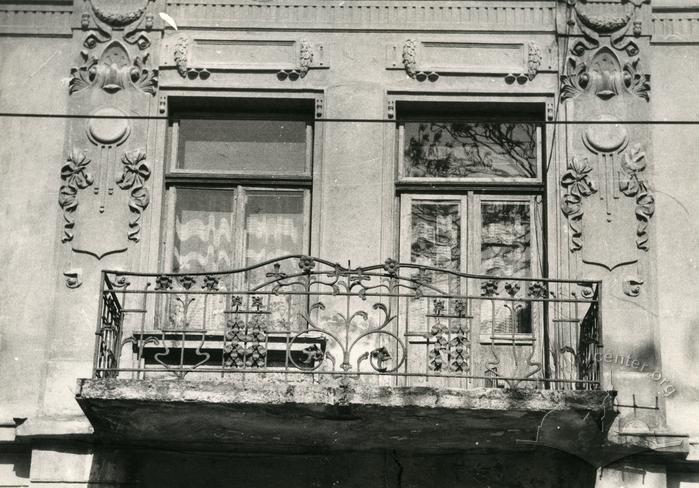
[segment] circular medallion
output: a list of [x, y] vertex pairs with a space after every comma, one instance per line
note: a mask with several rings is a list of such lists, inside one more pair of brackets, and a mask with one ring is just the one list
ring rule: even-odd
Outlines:
[[600, 122], [611, 122], [609, 123], [595, 124], [588, 127], [583, 134], [582, 139], [588, 149], [595, 153], [616, 153], [622, 151], [628, 143], [628, 132], [615, 116], [608, 115], [602, 115], [596, 119]]
[[125, 141], [130, 132], [130, 124], [128, 119], [124, 118], [127, 115], [122, 111], [118, 109], [109, 107], [96, 110], [92, 115], [97, 117], [88, 120], [87, 127], [87, 135], [92, 142], [98, 145], [118, 145]]

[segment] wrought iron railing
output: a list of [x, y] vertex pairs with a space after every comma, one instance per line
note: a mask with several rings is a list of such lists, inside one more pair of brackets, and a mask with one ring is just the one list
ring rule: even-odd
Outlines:
[[237, 375], [279, 375], [287, 381], [363, 381], [379, 385], [534, 388], [587, 390], [599, 388], [601, 327], [599, 282], [473, 275], [391, 260], [372, 266], [354, 268], [307, 256], [288, 256], [236, 271], [186, 274], [150, 274], [103, 271], [94, 368], [95, 378], [138, 378], [216, 376], [227, 378]]

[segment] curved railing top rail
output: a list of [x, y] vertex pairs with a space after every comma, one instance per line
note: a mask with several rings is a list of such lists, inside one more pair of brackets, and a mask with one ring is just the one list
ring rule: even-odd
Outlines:
[[[322, 258], [304, 255], [288, 255], [267, 260], [254, 265], [230, 270], [204, 272], [154, 273], [132, 272], [120, 270], [104, 270], [105, 273], [117, 276], [150, 277], [168, 276], [172, 277], [199, 276], [222, 276], [239, 274], [261, 269], [266, 267], [279, 265], [283, 262], [297, 260], [297, 264], [300, 271], [294, 274], [285, 273], [284, 278], [292, 278], [312, 274], [321, 274], [336, 273], [340, 275], [362, 274], [367, 276], [382, 277], [394, 277], [400, 279], [411, 280], [411, 278], [399, 275], [399, 269], [423, 270], [463, 278], [485, 280], [502, 280], [524, 282], [541, 282], [566, 283], [591, 286], [601, 284], [601, 280], [579, 279], [566, 279], [539, 277], [518, 277], [487, 275], [461, 272], [433, 266], [411, 263], [405, 263], [389, 258], [380, 264], [353, 267], [349, 264], [345, 266]], [[316, 264], [326, 265], [328, 269], [322, 270], [316, 269]]]

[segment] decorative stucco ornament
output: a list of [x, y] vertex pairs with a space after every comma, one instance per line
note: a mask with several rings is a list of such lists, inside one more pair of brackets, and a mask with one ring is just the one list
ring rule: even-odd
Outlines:
[[[94, 14], [99, 20], [110, 26], [119, 28], [127, 26], [141, 19], [147, 8], [148, 4], [155, 0], [146, 0], [141, 7], [132, 10], [116, 11], [109, 11], [105, 5], [102, 2], [94, 0], [88, 0]], [[113, 2], [111, 6], [118, 5], [117, 3]]]
[[63, 272], [64, 278], [65, 276], [65, 281], [66, 287], [70, 289], [74, 289], [79, 288], [82, 284], [82, 269], [70, 269]]
[[187, 75], [188, 67], [188, 56], [190, 41], [188, 37], [184, 36], [179, 36], [175, 44], [174, 51], [173, 55], [175, 64], [178, 72], [184, 79]]
[[151, 172], [150, 168], [146, 161], [145, 150], [139, 149], [124, 154], [122, 158], [123, 171], [117, 178], [116, 182], [119, 188], [130, 191], [129, 208], [131, 212], [131, 217], [129, 221], [129, 229], [128, 236], [129, 240], [136, 242], [140, 241], [141, 219], [142, 212], [148, 207], [150, 200], [149, 192], [144, 183], [150, 178]]
[[637, 276], [627, 276], [623, 281], [622, 285], [623, 291], [626, 295], [631, 297], [635, 297], [639, 296], [641, 292], [641, 288], [644, 283], [642, 279]]
[[59, 205], [63, 212], [64, 221], [62, 242], [67, 242], [72, 240], [74, 236], [75, 218], [75, 213], [78, 207], [78, 192], [93, 184], [93, 176], [86, 170], [91, 161], [87, 156], [87, 152], [74, 148], [61, 169], [61, 179], [63, 183], [59, 191]]
[[158, 83], [158, 69], [151, 69], [147, 67], [149, 55], [135, 56], [132, 62], [125, 46], [120, 41], [113, 41], [103, 51], [99, 59], [85, 51], [80, 52], [83, 62], [81, 66], [71, 69], [71, 79], [69, 83], [69, 91], [71, 95], [91, 87], [101, 89], [108, 93], [112, 94], [125, 89], [134, 88], [150, 95], [155, 95]]
[[628, 93], [649, 101], [650, 76], [640, 72], [640, 48], [633, 38], [641, 35], [641, 22], [638, 11], [645, 0], [633, 0], [631, 9], [622, 15], [594, 15], [585, 11], [585, 2], [571, 2], [573, 25], [577, 25], [582, 36], [574, 38], [565, 66], [565, 72], [561, 75], [560, 96], [561, 101], [572, 99], [589, 92], [603, 100], [609, 100], [624, 93]]
[[86, 130], [87, 135], [91, 142], [99, 146], [115, 146], [124, 142], [129, 136], [131, 129], [131, 124], [127, 117], [126, 113], [119, 109], [111, 107], [103, 107], [93, 112], [93, 118], [88, 119]]
[[527, 44], [528, 50], [528, 60], [527, 64], [528, 72], [528, 80], [531, 81], [535, 78], [539, 70], [542, 60], [542, 54], [541, 50], [535, 42], [531, 41]]

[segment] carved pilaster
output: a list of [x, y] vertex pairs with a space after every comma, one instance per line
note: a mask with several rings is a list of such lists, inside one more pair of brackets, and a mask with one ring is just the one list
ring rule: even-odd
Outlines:
[[[68, 125], [66, 145], [71, 154], [61, 173], [62, 184], [59, 203], [64, 215], [64, 229], [62, 241], [66, 243], [68, 256], [80, 255], [91, 256], [98, 260], [128, 251], [129, 247], [140, 240], [144, 214], [150, 203], [149, 175], [151, 171], [144, 148], [154, 146], [148, 143], [151, 123], [144, 116], [155, 115], [162, 106], [157, 100], [158, 78], [157, 60], [151, 60], [161, 33], [154, 33], [154, 0], [126, 0], [122, 2], [109, 2], [105, 0], [85, 0], [75, 7], [79, 12], [80, 30], [74, 31], [74, 43], [79, 61], [71, 70], [71, 78], [68, 85], [70, 113], [90, 114], [90, 118], [73, 118]], [[91, 191], [80, 191], [80, 204], [78, 208], [78, 192], [89, 186]], [[120, 193], [116, 188], [127, 190]]]
[[594, 15], [588, 12], [585, 7], [586, 2], [568, 1], [570, 11], [568, 15], [570, 26], [578, 26], [574, 37], [570, 38], [571, 46], [566, 59], [565, 71], [561, 76], [560, 96], [562, 101], [574, 98], [588, 91], [605, 100], [619, 95], [623, 90], [649, 101], [650, 76], [640, 71], [640, 50], [636, 38], [640, 35], [642, 26], [638, 12], [641, 6], [647, 0], [627, 0], [628, 8], [625, 14]]
[[643, 35], [643, 16], [649, 0], [621, 0], [617, 2], [594, 2], [586, 0], [560, 0], [559, 11], [567, 21], [563, 34], [568, 51], [562, 53], [565, 68], [560, 77], [559, 103], [573, 106], [576, 119], [591, 122], [572, 126], [567, 132], [569, 148], [575, 156], [561, 178], [562, 201], [561, 212], [569, 226], [568, 243], [571, 261], [579, 262], [578, 273], [589, 273], [590, 267], [616, 273], [617, 269], [625, 268], [627, 277], [630, 265], [636, 268], [633, 280], [615, 278], [617, 285], [624, 283], [622, 292], [631, 297], [639, 297], [641, 283], [649, 278], [640, 276], [648, 258], [644, 255], [651, 247], [648, 230], [654, 211], [654, 195], [644, 174], [651, 153], [649, 127], [624, 121], [650, 120], [651, 79], [642, 66], [648, 66], [648, 37]]

